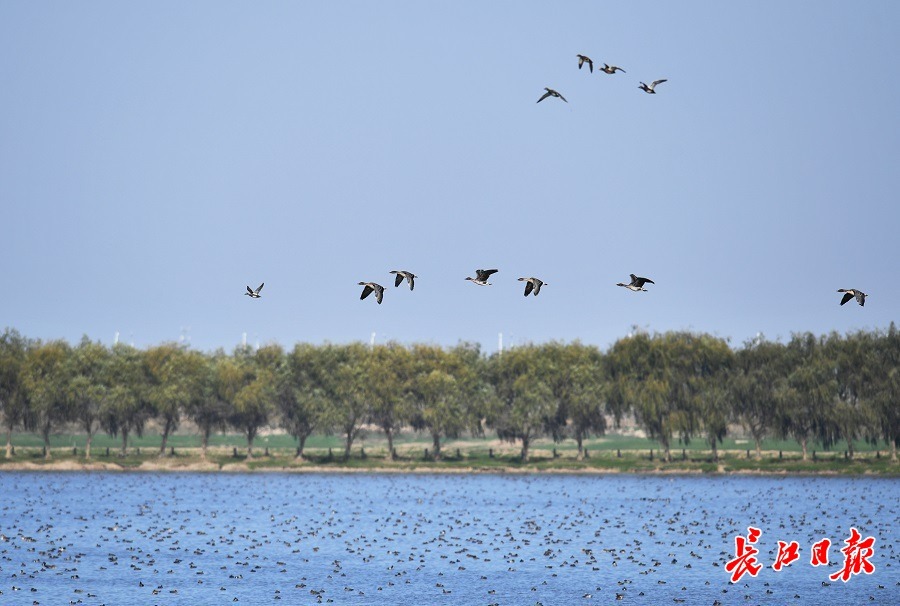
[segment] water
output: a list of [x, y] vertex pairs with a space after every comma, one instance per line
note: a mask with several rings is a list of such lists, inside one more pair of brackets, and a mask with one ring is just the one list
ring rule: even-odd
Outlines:
[[[900, 482], [894, 479], [660, 476], [283, 474], [0, 473], [0, 604], [221, 604], [225, 603], [348, 604], [603, 604], [620, 598], [622, 604], [830, 604], [900, 604], [898, 533], [900, 526]], [[875, 538], [874, 574], [855, 576], [846, 583], [827, 579], [844, 561], [840, 552], [851, 526]], [[735, 554], [734, 537], [746, 533], [748, 524], [761, 528], [759, 561], [768, 567], [733, 584], [724, 566]], [[778, 540], [800, 542], [800, 559], [778, 573], [772, 570]], [[810, 566], [810, 546], [824, 537], [832, 539], [829, 567]]]

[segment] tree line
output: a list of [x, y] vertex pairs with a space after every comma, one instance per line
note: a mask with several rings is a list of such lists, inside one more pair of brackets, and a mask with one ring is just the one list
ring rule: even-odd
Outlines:
[[580, 458], [584, 455], [583, 442], [631, 415], [649, 438], [658, 442], [668, 462], [673, 445], [702, 439], [718, 459], [717, 449], [731, 429], [739, 426], [754, 442], [758, 459], [763, 438], [796, 439], [806, 460], [810, 441], [818, 441], [828, 448], [845, 439], [851, 459], [856, 441], [886, 444], [896, 462], [900, 430], [900, 334], [892, 323], [887, 330], [861, 331], [845, 335], [795, 334], [785, 343], [758, 338], [733, 349], [725, 339], [691, 332], [637, 333], [618, 340], [606, 351], [578, 342], [523, 345], [487, 356], [470, 342], [447, 348], [434, 345], [297, 344], [288, 352], [278, 345], [203, 353], [170, 342], [142, 350], [123, 344], [108, 346], [84, 338], [75, 347], [62, 340], [36, 341], [7, 328], [0, 336], [0, 417], [7, 436], [6, 457], [11, 457], [11, 434], [19, 429], [40, 434], [48, 458], [51, 434], [74, 423], [86, 437], [86, 456], [90, 458], [92, 438], [101, 431], [120, 439], [123, 456], [130, 436], [141, 436], [148, 421], [155, 419], [161, 431], [160, 456], [166, 456], [167, 441], [183, 419], [190, 419], [199, 430], [204, 459], [211, 434], [232, 429], [245, 435], [249, 458], [260, 429], [278, 426], [297, 440], [299, 458], [312, 433], [340, 434], [346, 458], [363, 427], [375, 425], [386, 435], [390, 457], [395, 457], [394, 440], [401, 431], [421, 431], [431, 436], [433, 458], [441, 459], [443, 441], [466, 433], [479, 436], [492, 431], [502, 440], [519, 444], [525, 462], [534, 439], [575, 440]]

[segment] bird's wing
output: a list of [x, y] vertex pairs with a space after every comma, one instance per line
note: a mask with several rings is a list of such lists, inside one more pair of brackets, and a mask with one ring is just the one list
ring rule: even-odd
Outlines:
[[661, 80], [656, 80], [652, 82], [651, 87], [652, 88], [662, 83], [667, 82], [667, 79], [659, 79]]
[[366, 298], [372, 291], [373, 293], [373, 289], [370, 285], [365, 285], [361, 295], [360, 298], [362, 300]]
[[567, 101], [564, 96], [563, 96], [557, 92], [557, 94], [561, 100], [562, 99], [564, 102], [568, 102]]
[[629, 274], [631, 279], [631, 283], [633, 284], [638, 280], [638, 276], [637, 276], [634, 274]]
[[589, 63], [589, 67], [591, 74], [593, 71], [593, 61], [589, 59], [587, 59], [588, 65]]
[[262, 289], [264, 285], [264, 283], [261, 283], [260, 285], [255, 291], [256, 294], [260, 294], [259, 293]]
[[585, 60], [585, 59], [583, 56], [579, 55], [578, 58], [578, 68], [581, 69]]
[[492, 275], [498, 272], [500, 270], [496, 269], [490, 269], [486, 270], [478, 270], [479, 275], [480, 279], [483, 275], [483, 279], [487, 279]]
[[396, 273], [395, 283], [395, 287], [398, 287], [402, 282], [404, 278], [402, 274], [399, 272], [392, 271], [391, 273]]
[[529, 280], [527, 280], [526, 283], [524, 294], [527, 297], [532, 292], [534, 288], [534, 284]]
[[619, 67], [615, 66], [614, 69], [615, 72], [615, 68], [616, 69], [623, 72], [624, 73], [628, 73], [625, 70]]
[[249, 286], [245, 287], [247, 288], [248, 294], [252, 294], [255, 292]]
[[857, 293], [856, 298], [860, 306], [864, 306], [865, 304], [865, 300], [866, 296], [864, 293], [858, 292]]
[[534, 295], [536, 296], [539, 294], [541, 287], [544, 283], [542, 281], [538, 279], [534, 279]]
[[377, 284], [373, 286], [375, 286], [376, 298], [377, 303], [380, 304], [382, 303], [384, 288]]
[[550, 96], [551, 96], [551, 94], [548, 89], [548, 91], [538, 99], [536, 103], [539, 103], [546, 98]]
[[656, 283], [651, 280], [646, 278], [643, 278], [643, 281], [647, 283], [654, 284]]
[[407, 277], [407, 280], [409, 284], [411, 292], [413, 289], [414, 291], [414, 275], [410, 273]]
[[855, 297], [851, 292], [846, 292], [842, 298], [840, 305], [843, 305]]

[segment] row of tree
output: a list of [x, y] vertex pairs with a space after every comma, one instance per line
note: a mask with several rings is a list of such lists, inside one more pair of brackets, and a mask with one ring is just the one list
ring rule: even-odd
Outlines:
[[63, 341], [33, 341], [8, 328], [0, 337], [0, 409], [10, 457], [12, 432], [20, 428], [42, 435], [48, 458], [50, 436], [66, 424], [76, 423], [87, 437], [86, 457], [98, 430], [121, 438], [123, 455], [130, 435], [141, 435], [148, 421], [155, 418], [161, 433], [160, 456], [165, 456], [168, 439], [186, 417], [199, 428], [205, 458], [211, 434], [233, 428], [245, 434], [249, 457], [259, 430], [278, 425], [298, 440], [298, 457], [312, 433], [335, 433], [343, 436], [346, 457], [363, 427], [374, 425], [385, 433], [392, 458], [394, 438], [405, 429], [427, 432], [433, 440], [433, 456], [440, 459], [442, 441], [466, 433], [480, 435], [493, 430], [500, 439], [521, 444], [521, 458], [527, 461], [532, 441], [540, 437], [575, 440], [581, 458], [585, 439], [605, 433], [608, 418], [617, 425], [630, 416], [661, 446], [667, 461], [674, 443], [703, 439], [718, 458], [717, 448], [730, 429], [739, 426], [755, 441], [757, 458], [761, 456], [760, 441], [767, 437], [798, 440], [806, 460], [808, 443], [818, 440], [827, 448], [845, 439], [851, 458], [856, 440], [887, 444], [896, 462], [900, 431], [900, 336], [893, 323], [888, 330], [824, 336], [796, 334], [786, 343], [757, 339], [733, 350], [721, 337], [683, 332], [652, 334], [638, 332], [616, 342], [606, 352], [578, 342], [520, 346], [488, 356], [469, 343], [447, 348], [431, 345], [298, 344], [287, 352], [277, 345], [204, 353], [168, 343], [143, 350], [120, 344], [108, 347], [85, 338], [74, 347]]

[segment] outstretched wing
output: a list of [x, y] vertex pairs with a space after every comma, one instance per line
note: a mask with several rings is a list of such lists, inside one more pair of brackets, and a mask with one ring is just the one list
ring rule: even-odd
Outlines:
[[542, 281], [538, 279], [534, 279], [534, 294], [536, 297], [539, 293], [543, 284], [543, 282]]
[[402, 282], [404, 278], [402, 274], [401, 273], [396, 271], [392, 271], [391, 273], [395, 273], [396, 274], [395, 281], [395, 287], [398, 287]]
[[476, 272], [478, 280], [485, 281], [492, 275], [499, 271], [496, 269], [477, 269]]
[[557, 92], [557, 94], [561, 100], [562, 99], [564, 102], [568, 103], [564, 96], [563, 96]]
[[642, 278], [642, 281], [646, 283], [654, 284], [656, 283], [647, 278]]
[[247, 284], [247, 290], [248, 294], [254, 294], [254, 292]]
[[551, 92], [549, 90], [539, 98], [536, 103], [540, 103], [542, 101], [546, 98], [550, 96], [551, 96]]
[[843, 305], [855, 297], [853, 294], [849, 292], [846, 292], [843, 296], [840, 305]]
[[261, 283], [259, 287], [254, 291], [256, 293], [254, 294], [259, 294], [259, 292], [263, 289], [264, 285], [264, 283]]
[[652, 82], [651, 87], [652, 88], [662, 83], [667, 82], [667, 79], [659, 79], [661, 80], [656, 80]]
[[860, 292], [857, 292], [856, 297], [857, 300], [860, 306], [864, 306], [865, 305], [865, 301], [866, 295]]
[[581, 69], [585, 60], [585, 59], [583, 56], [579, 55], [578, 58], [578, 68]]
[[375, 284], [375, 293], [377, 303], [380, 304], [382, 303], [384, 289], [381, 285]]
[[524, 294], [526, 297], [532, 292], [534, 288], [534, 285], [531, 280], [526, 281], [526, 282]]
[[372, 293], [374, 289], [370, 286], [369, 285], [365, 285], [360, 297], [360, 301], [366, 298]]
[[414, 280], [415, 276], [412, 274], [407, 275], [407, 279], [411, 291], [414, 290], [414, 286], [415, 286]]

